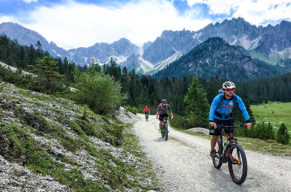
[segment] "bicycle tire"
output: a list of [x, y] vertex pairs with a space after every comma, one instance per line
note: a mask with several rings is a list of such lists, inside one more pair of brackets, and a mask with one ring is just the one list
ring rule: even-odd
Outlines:
[[164, 127], [162, 127], [161, 130], [161, 134], [162, 138], [164, 138], [165, 132], [164, 131]]
[[165, 132], [164, 138], [167, 142], [168, 138], [168, 127], [169, 126], [165, 125], [165, 129], [164, 133]]
[[221, 156], [223, 148], [222, 142], [223, 144], [223, 142], [221, 138], [218, 138], [216, 144], [216, 156], [214, 157], [212, 157], [212, 161], [214, 166], [216, 169], [220, 169], [220, 168], [222, 165], [222, 161]]
[[[231, 178], [232, 178], [233, 182], [234, 182], [239, 185], [240, 185], [245, 181], [247, 174], [247, 161], [245, 153], [242, 147], [238, 144], [233, 144], [230, 150], [230, 154], [228, 155], [231, 155], [228, 160], [228, 166]], [[236, 166], [235, 168], [241, 169], [242, 172], [240, 177], [237, 177], [234, 170], [234, 166]], [[236, 152], [237, 154], [237, 158], [235, 154], [233, 156], [233, 152]]]

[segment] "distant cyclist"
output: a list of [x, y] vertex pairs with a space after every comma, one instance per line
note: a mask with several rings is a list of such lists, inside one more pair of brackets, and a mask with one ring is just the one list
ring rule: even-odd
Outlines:
[[161, 130], [163, 119], [164, 117], [168, 117], [168, 112], [172, 113], [171, 114], [171, 119], [173, 119], [173, 115], [170, 105], [168, 104], [167, 103], [166, 99], [162, 99], [162, 100], [158, 107], [156, 115], [156, 118], [160, 120], [159, 126], [160, 130]]
[[213, 157], [216, 155], [214, 148], [218, 137], [221, 133], [220, 132], [217, 128], [217, 125], [232, 126], [234, 122], [233, 117], [232, 110], [233, 112], [233, 107], [237, 105], [239, 108], [246, 122], [246, 126], [249, 130], [252, 125], [250, 122], [250, 118], [245, 106], [241, 98], [235, 94], [234, 93], [235, 89], [235, 85], [232, 81], [227, 81], [223, 83], [221, 93], [214, 98], [211, 105], [209, 114], [209, 118], [210, 126], [215, 129], [214, 130], [213, 136], [211, 140], [211, 147], [210, 156]]
[[143, 111], [145, 114], [145, 118], [147, 121], [148, 117], [148, 116], [150, 112], [150, 108], [146, 105], [146, 106], [143, 110]]

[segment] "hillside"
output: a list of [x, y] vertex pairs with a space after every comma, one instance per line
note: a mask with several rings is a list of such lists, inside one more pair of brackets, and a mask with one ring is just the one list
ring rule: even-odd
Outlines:
[[172, 63], [166, 68], [158, 72], [154, 76], [159, 79], [163, 77], [173, 77], [182, 78], [186, 76], [193, 75], [200, 77], [204, 79], [209, 79], [216, 76], [234, 81], [242, 81], [259, 77], [270, 76], [281, 73], [283, 72], [283, 68], [278, 66], [272, 66], [258, 60], [254, 60], [250, 57], [246, 55], [238, 48], [230, 45], [222, 39], [218, 37], [213, 37], [215, 38], [210, 38], [196, 47], [176, 61]]
[[149, 163], [145, 158], [139, 147], [136, 139], [132, 134], [128, 126], [119, 120], [128, 122], [135, 116], [122, 110], [116, 115], [120, 120], [95, 114], [86, 107], [78, 105], [71, 101], [65, 99], [47, 95], [40, 93], [18, 88], [13, 85], [2, 82], [0, 85], [0, 121], [0, 191], [6, 190], [11, 191], [142, 191], [152, 189], [155, 184], [154, 176]]

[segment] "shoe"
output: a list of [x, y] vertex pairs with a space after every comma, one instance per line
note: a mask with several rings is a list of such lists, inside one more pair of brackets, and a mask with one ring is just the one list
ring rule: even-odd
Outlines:
[[210, 151], [210, 155], [212, 158], [216, 156], [216, 151], [214, 150], [212, 151]]

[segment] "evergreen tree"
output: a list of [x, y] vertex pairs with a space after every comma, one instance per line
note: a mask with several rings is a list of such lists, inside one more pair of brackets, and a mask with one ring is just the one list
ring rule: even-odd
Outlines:
[[280, 143], [284, 144], [288, 144], [289, 142], [290, 134], [289, 136], [288, 131], [284, 123], [283, 122], [278, 130], [277, 135], [277, 141]]
[[62, 77], [63, 76], [58, 73], [58, 68], [57, 61], [55, 61], [49, 56], [45, 56], [45, 57], [38, 59], [35, 67], [33, 67], [33, 71], [37, 74], [37, 78], [38, 80], [37, 84], [44, 92], [49, 93], [55, 92], [59, 83], [59, 81]]
[[209, 106], [204, 88], [202, 88], [195, 77], [194, 76], [192, 82], [184, 99], [184, 101], [186, 105], [186, 111], [189, 116], [189, 118], [191, 118], [190, 122], [194, 124], [192, 125], [195, 126], [208, 127], [208, 118]]

